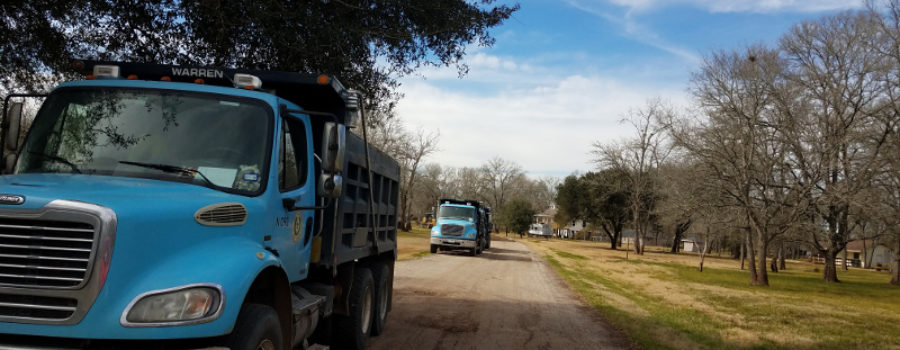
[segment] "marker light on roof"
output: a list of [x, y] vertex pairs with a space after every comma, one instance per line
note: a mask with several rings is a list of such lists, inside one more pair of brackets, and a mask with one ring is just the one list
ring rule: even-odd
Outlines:
[[95, 65], [93, 68], [93, 75], [97, 77], [115, 78], [119, 78], [119, 67], [114, 65]]
[[262, 85], [261, 79], [256, 76], [249, 74], [240, 73], [236, 73], [233, 80], [235, 88], [244, 88], [251, 87], [254, 89], [260, 89]]

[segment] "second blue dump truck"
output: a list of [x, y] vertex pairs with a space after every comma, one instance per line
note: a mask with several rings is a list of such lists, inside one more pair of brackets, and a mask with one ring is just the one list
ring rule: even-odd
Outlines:
[[[317, 344], [346, 349], [364, 349], [369, 337], [383, 332], [391, 306], [394, 264], [397, 250], [396, 221], [399, 172], [397, 161], [367, 145], [362, 95], [346, 88], [333, 76], [285, 72], [109, 62], [75, 61], [74, 68], [84, 79], [62, 83], [47, 94], [22, 144], [20, 139], [22, 100], [32, 94], [9, 95], [4, 102], [3, 139], [5, 175], [0, 176], [0, 349], [303, 349]], [[353, 124], [362, 126], [362, 138], [346, 130]]]
[[437, 209], [436, 224], [431, 228], [430, 247], [431, 253], [435, 253], [439, 250], [465, 250], [469, 255], [474, 256], [490, 248], [490, 233], [491, 225], [489, 219], [490, 210], [481, 203], [473, 200], [448, 199], [440, 199]]

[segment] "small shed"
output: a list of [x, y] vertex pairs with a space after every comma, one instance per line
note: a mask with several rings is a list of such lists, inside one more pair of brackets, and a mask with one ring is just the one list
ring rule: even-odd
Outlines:
[[682, 250], [685, 252], [695, 252], [699, 253], [702, 248], [703, 241], [696, 238], [685, 238], [681, 240], [682, 246]]

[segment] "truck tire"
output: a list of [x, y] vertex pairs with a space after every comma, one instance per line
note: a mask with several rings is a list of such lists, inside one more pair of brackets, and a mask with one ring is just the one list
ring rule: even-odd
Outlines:
[[372, 267], [374, 281], [375, 301], [374, 311], [371, 334], [373, 336], [377, 336], [383, 333], [385, 328], [388, 314], [388, 308], [391, 302], [392, 294], [392, 273], [388, 265], [384, 263], [378, 263]]
[[469, 255], [472, 256], [476, 256], [478, 248], [476, 247], [474, 247], [469, 251]]
[[490, 234], [492, 233], [488, 232], [486, 238], [487, 238], [485, 246], [485, 250], [489, 250], [491, 245], [491, 241]]
[[225, 339], [225, 345], [233, 350], [255, 350], [259, 349], [268, 350], [280, 350], [284, 348], [282, 341], [282, 332], [278, 316], [275, 310], [270, 306], [261, 304], [249, 303], [242, 307], [233, 330]]
[[353, 283], [349, 296], [349, 315], [333, 315], [333, 332], [334, 342], [339, 346], [335, 348], [343, 349], [362, 350], [366, 347], [371, 328], [374, 311], [375, 298], [373, 277], [371, 272], [368, 268], [357, 266], [355, 270]]
[[438, 249], [439, 248], [435, 245], [431, 245], [430, 248], [430, 253], [434, 254], [437, 253]]

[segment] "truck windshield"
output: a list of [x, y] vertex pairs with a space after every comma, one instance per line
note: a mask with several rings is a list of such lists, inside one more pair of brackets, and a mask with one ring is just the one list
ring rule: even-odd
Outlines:
[[264, 102], [221, 95], [165, 90], [104, 88], [100, 89], [73, 89], [61, 90], [49, 96], [36, 117], [23, 147], [16, 169], [16, 173], [36, 173], [63, 172], [149, 178], [198, 184], [226, 191], [247, 194], [258, 193], [263, 182], [267, 161], [271, 110]]
[[445, 219], [462, 220], [472, 222], [476, 221], [474, 216], [475, 212], [474, 208], [461, 207], [447, 206], [442, 206], [439, 208], [438, 219]]

